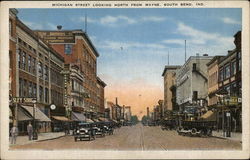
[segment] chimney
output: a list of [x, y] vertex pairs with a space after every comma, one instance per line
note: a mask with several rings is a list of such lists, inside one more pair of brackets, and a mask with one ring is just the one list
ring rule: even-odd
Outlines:
[[149, 117], [149, 107], [147, 107], [147, 117]]
[[116, 96], [115, 101], [116, 101], [116, 105], [118, 105], [118, 98]]
[[58, 30], [61, 30], [62, 28], [61, 24], [60, 26], [59, 24], [57, 27]]

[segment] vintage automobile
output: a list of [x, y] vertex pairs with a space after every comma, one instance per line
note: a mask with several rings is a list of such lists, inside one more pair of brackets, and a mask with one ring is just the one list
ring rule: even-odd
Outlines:
[[95, 122], [97, 123], [92, 124], [93, 130], [95, 131], [95, 135], [101, 137], [105, 137], [105, 129], [103, 124], [101, 123]]
[[112, 135], [113, 135], [114, 130], [112, 124], [113, 123], [107, 122], [103, 122], [103, 124], [102, 122], [105, 134]]
[[173, 130], [175, 128], [176, 124], [174, 119], [166, 119], [168, 120], [164, 120], [161, 124], [161, 129], [164, 130]]
[[155, 121], [149, 121], [148, 124], [148, 126], [156, 126], [157, 125]]
[[76, 141], [79, 140], [77, 139], [82, 140], [87, 138], [90, 142], [90, 140], [94, 140], [95, 138], [95, 131], [92, 127], [91, 123], [79, 123], [76, 128], [74, 132], [74, 140]]

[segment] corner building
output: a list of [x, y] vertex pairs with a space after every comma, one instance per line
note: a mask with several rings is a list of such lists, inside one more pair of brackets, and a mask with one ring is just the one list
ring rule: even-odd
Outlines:
[[85, 92], [88, 96], [84, 100], [84, 111], [88, 117], [95, 117], [99, 109], [98, 100], [98, 93], [99, 91], [97, 85], [97, 67], [96, 63], [99, 56], [99, 54], [92, 43], [87, 34], [81, 30], [62, 30], [58, 25], [58, 30], [48, 31], [36, 31], [37, 34], [43, 39], [50, 44], [52, 48], [56, 51], [62, 56], [64, 57], [66, 64], [74, 63], [80, 66], [80, 70], [83, 74], [84, 79], [83, 83], [83, 87]]

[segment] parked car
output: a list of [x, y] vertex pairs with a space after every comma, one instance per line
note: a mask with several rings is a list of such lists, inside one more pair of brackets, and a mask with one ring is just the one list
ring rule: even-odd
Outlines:
[[157, 125], [156, 122], [152, 121], [150, 121], [149, 123], [148, 121], [148, 126], [156, 126]]
[[90, 140], [94, 140], [95, 138], [95, 131], [92, 127], [91, 123], [79, 123], [74, 132], [74, 139], [75, 141], [79, 140], [77, 139], [82, 140], [86, 138], [90, 141]]
[[105, 129], [103, 124], [101, 123], [97, 123], [99, 122], [92, 124], [93, 126], [93, 130], [95, 131], [95, 135], [97, 135], [101, 137], [104, 137], [105, 135]]

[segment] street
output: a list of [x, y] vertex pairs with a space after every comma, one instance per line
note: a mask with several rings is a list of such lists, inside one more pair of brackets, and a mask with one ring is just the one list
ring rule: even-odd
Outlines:
[[124, 126], [115, 130], [113, 135], [107, 135], [103, 138], [96, 138], [96, 140], [90, 141], [79, 141], [75, 142], [73, 136], [67, 136], [52, 140], [30, 143], [32, 144], [10, 146], [10, 149], [40, 149], [49, 150], [72, 149], [97, 150], [193, 150], [208, 150], [206, 149], [215, 150], [241, 150], [241, 142], [237, 141], [213, 137], [206, 138], [202, 137], [194, 137], [182, 136], [178, 135], [175, 130], [171, 131], [162, 131], [160, 126], [152, 126], [154, 127], [144, 126], [140, 123], [134, 126]]

